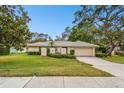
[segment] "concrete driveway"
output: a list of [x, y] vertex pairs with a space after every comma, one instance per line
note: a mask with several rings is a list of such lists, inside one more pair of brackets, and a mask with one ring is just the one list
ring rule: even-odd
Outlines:
[[84, 62], [90, 64], [94, 65], [92, 66], [99, 69], [110, 73], [115, 76], [123, 78], [124, 76], [124, 64], [113, 63], [109, 61], [104, 60], [96, 57], [77, 57], [77, 60], [81, 61], [79, 62]]

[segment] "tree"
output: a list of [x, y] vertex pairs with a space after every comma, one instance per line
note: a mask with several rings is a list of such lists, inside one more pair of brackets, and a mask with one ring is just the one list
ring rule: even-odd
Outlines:
[[31, 19], [28, 16], [27, 10], [26, 12], [22, 6], [12, 6], [6, 5], [8, 6], [3, 5], [1, 6], [0, 7], [0, 44], [7, 47], [12, 47], [13, 45], [16, 49], [20, 49], [20, 47], [22, 47], [30, 38], [31, 34], [28, 28], [27, 22], [28, 24]]
[[60, 41], [67, 40], [68, 40], [69, 36], [71, 32], [71, 28], [70, 27], [66, 27], [64, 32], [63, 33], [62, 32], [60, 36], [56, 36], [56, 39], [54, 39]]
[[63, 38], [60, 36], [56, 36], [55, 41], [63, 41]]
[[[108, 46], [107, 47], [106, 53], [107, 55], [111, 55], [112, 52], [115, 47], [119, 45], [122, 41], [122, 39], [124, 36], [124, 6], [113, 6], [109, 5], [107, 6], [81, 6], [81, 9], [76, 12], [75, 15], [75, 20], [74, 22], [79, 29], [81, 30], [85, 28], [85, 31], [90, 31], [87, 33], [91, 32], [91, 33], [95, 33], [98, 34], [94, 37], [103, 43], [103, 44]], [[92, 32], [89, 28], [93, 26], [95, 26], [95, 30]]]
[[[78, 41], [78, 40], [87, 42], [92, 43], [96, 42], [94, 41], [95, 39], [94, 34], [92, 32], [88, 31], [84, 30], [86, 29], [81, 29], [76, 26], [75, 25], [72, 29], [72, 30], [69, 36], [68, 40], [73, 41]], [[92, 30], [93, 32], [93, 29]]]
[[52, 38], [47, 34], [42, 33], [32, 32], [32, 36], [30, 42], [43, 42], [48, 40], [52, 40]]
[[48, 45], [51, 47], [53, 47], [54, 43], [54, 41], [52, 40], [48, 42], [50, 43]]
[[71, 32], [71, 28], [70, 27], [66, 27], [64, 33], [63, 31], [62, 36], [63, 40], [68, 40], [69, 36]]
[[120, 46], [120, 50], [124, 52], [124, 38], [123, 36], [123, 41], [121, 42], [119, 46]]

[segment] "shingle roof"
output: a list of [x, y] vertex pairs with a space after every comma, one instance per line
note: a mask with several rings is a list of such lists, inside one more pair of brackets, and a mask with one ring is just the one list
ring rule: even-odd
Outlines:
[[[67, 47], [99, 47], [96, 45], [92, 44], [80, 41], [73, 42], [71, 41], [53, 41], [53, 46]], [[47, 42], [39, 42], [27, 44], [27, 46], [50, 46], [50, 42], [49, 41]]]

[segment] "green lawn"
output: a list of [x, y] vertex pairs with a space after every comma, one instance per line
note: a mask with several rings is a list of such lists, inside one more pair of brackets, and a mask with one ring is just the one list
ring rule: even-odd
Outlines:
[[14, 55], [4, 56], [0, 56], [0, 76], [34, 76], [32, 75], [41, 76], [112, 76], [112, 75], [106, 72], [104, 72], [100, 70], [93, 68], [91, 65], [79, 62], [75, 59], [59, 58], [46, 57], [42, 57], [37, 55], [31, 55], [22, 54], [18, 55]]
[[124, 56], [112, 56], [110, 57], [106, 57], [102, 59], [104, 59], [112, 62], [124, 64]]

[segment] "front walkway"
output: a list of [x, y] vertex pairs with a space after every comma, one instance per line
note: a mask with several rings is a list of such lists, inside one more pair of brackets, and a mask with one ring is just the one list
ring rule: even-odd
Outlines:
[[119, 88], [124, 88], [124, 79], [121, 79], [117, 77], [0, 77], [0, 88], [117, 88], [121, 87]]
[[124, 78], [124, 64], [113, 63], [109, 61], [104, 60], [96, 57], [77, 57], [77, 58], [80, 62], [84, 62], [90, 64], [94, 65], [92, 66], [99, 69], [110, 73], [115, 76], [119, 77]]

